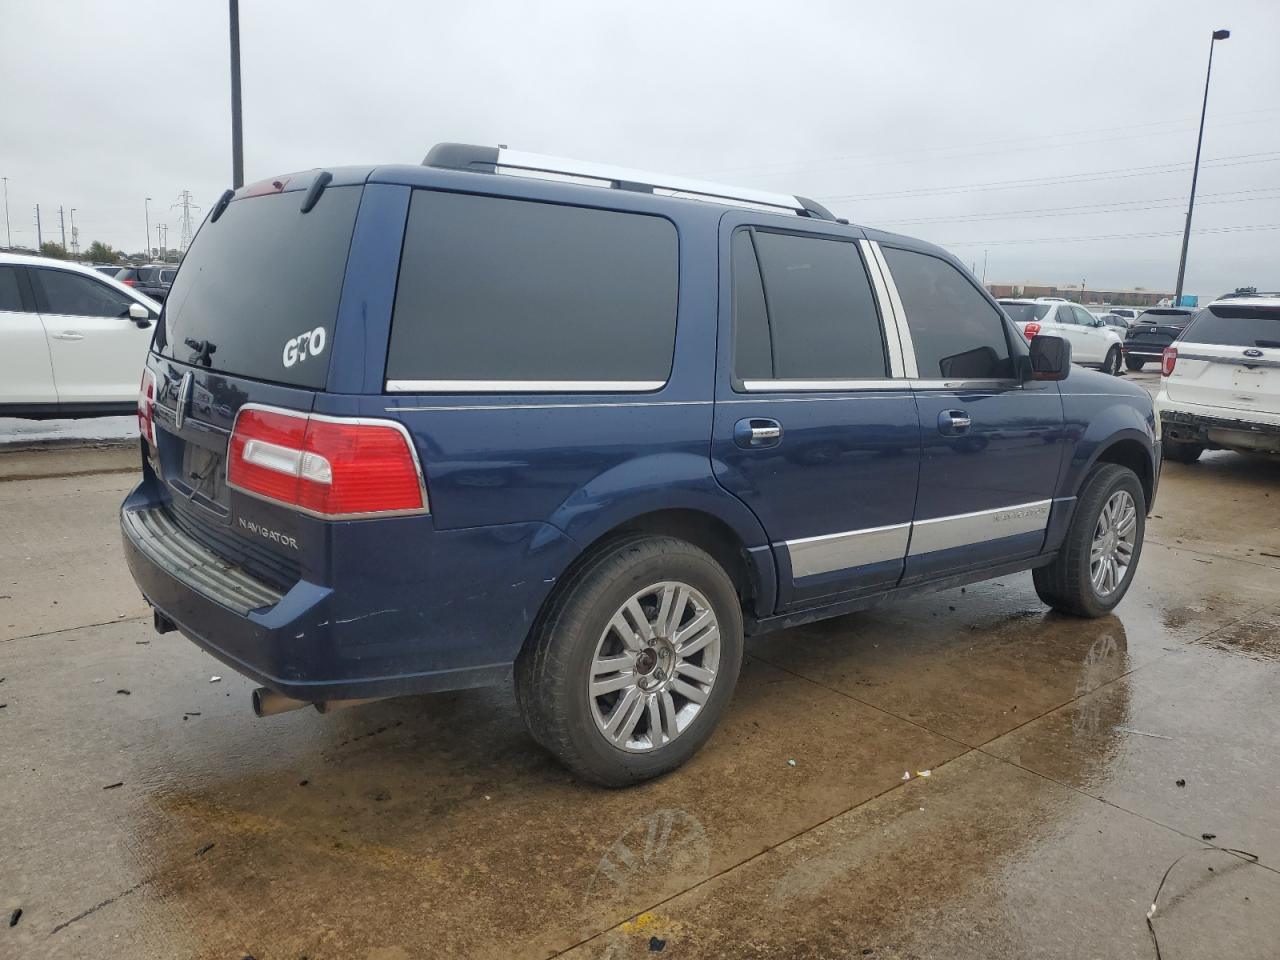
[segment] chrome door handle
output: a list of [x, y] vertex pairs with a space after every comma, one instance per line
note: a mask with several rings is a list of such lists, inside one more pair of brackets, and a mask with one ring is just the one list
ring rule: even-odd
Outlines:
[[733, 433], [734, 441], [740, 448], [764, 448], [776, 446], [780, 442], [783, 432], [781, 424], [775, 420], [767, 418], [749, 418], [740, 420], [735, 424]]
[[939, 432], [945, 435], [956, 435], [965, 433], [972, 424], [971, 418], [964, 410], [942, 410], [938, 416], [938, 426]]
[[66, 341], [79, 341], [83, 339], [83, 335], [76, 331], [63, 331], [63, 332], [51, 334], [51, 338]]

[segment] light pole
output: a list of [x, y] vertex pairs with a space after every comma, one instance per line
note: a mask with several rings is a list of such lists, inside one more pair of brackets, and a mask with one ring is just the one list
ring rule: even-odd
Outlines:
[[1210, 82], [1214, 44], [1217, 40], [1224, 40], [1230, 37], [1230, 31], [1226, 29], [1219, 29], [1212, 32], [1205, 87], [1196, 150], [1188, 209], [1184, 231], [1173, 306], [1181, 305], [1183, 286], [1198, 173]]
[[7, 241], [7, 246], [11, 248], [12, 244], [9, 216], [9, 209], [7, 189], [7, 177], [3, 177], [5, 213], [5, 217]]
[[146, 220], [146, 235], [147, 239], [144, 248], [144, 257], [148, 262], [151, 258], [151, 239], [149, 221], [149, 201], [153, 198], [147, 197], [144, 200], [144, 208]]
[[231, 101], [233, 169], [233, 189], [239, 189], [244, 183], [242, 133], [240, 57], [238, 0], [229, 0], [230, 49]]

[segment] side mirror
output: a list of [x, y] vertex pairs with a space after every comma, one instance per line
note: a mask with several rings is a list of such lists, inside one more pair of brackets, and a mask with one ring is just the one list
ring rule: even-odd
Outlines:
[[128, 316], [139, 328], [146, 328], [151, 326], [151, 314], [147, 307], [139, 303], [135, 302], [128, 307]]
[[1071, 343], [1064, 338], [1047, 335], [1035, 335], [1030, 342], [1030, 356], [1024, 370], [1024, 380], [1043, 381], [1060, 381], [1066, 379], [1070, 371], [1071, 363]]

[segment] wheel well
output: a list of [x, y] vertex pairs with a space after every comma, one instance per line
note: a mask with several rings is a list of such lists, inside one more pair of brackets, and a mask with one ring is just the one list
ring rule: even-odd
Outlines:
[[1153, 476], [1151, 459], [1142, 444], [1132, 439], [1123, 439], [1105, 448], [1098, 456], [1094, 463], [1111, 463], [1126, 467], [1134, 472], [1141, 482], [1146, 503], [1149, 508], [1153, 497]]
[[598, 543], [618, 536], [637, 533], [674, 537], [691, 543], [711, 555], [727, 573], [734, 585], [745, 611], [749, 610], [755, 595], [753, 570], [744, 545], [732, 528], [714, 516], [694, 510], [670, 509], [642, 515], [627, 521], [597, 540], [583, 553], [590, 553]]

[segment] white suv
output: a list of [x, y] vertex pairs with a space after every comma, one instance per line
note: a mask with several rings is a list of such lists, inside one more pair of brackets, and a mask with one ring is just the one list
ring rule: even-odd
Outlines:
[[1057, 299], [1041, 298], [1037, 299], [999, 299], [1001, 306], [1029, 340], [1038, 333], [1061, 337], [1072, 343], [1072, 361], [1082, 365], [1096, 367], [1111, 375], [1119, 375], [1122, 368], [1122, 338], [1115, 328], [1077, 305]]
[[1205, 449], [1229, 449], [1247, 452], [1280, 453], [1280, 294], [1263, 294], [1244, 297], [1228, 297], [1208, 305], [1190, 320], [1175, 343], [1165, 349], [1162, 360], [1162, 383], [1154, 405], [1163, 430], [1163, 457], [1185, 463], [1196, 461]]
[[48, 258], [0, 254], [0, 415], [40, 419], [132, 413], [136, 409], [138, 386], [160, 304], [93, 269]]

